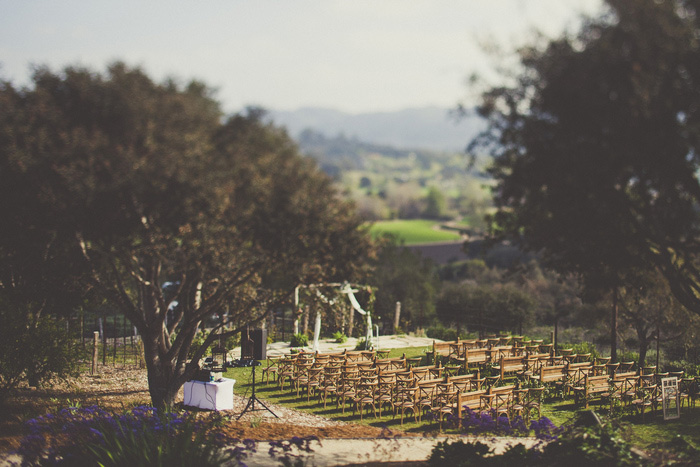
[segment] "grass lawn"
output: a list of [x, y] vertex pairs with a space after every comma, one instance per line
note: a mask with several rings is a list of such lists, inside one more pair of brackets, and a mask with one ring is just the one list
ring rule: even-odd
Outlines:
[[[287, 387], [284, 391], [280, 391], [277, 384], [260, 382], [260, 378], [265, 362], [256, 369], [257, 382], [256, 387], [257, 396], [265, 401], [335, 420], [418, 433], [438, 431], [437, 422], [414, 422], [413, 416], [409, 413], [402, 426], [398, 417], [394, 420], [390, 411], [386, 410], [382, 418], [374, 418], [372, 414], [366, 414], [361, 422], [359, 415], [353, 415], [352, 408], [346, 407], [345, 414], [330, 401], [325, 409], [322, 403], [313, 398], [307, 402], [305, 394], [298, 396]], [[632, 414], [625, 414], [617, 419], [626, 438], [642, 449], [667, 447], [679, 442], [680, 437], [700, 447], [700, 406], [691, 408], [685, 407], [681, 410], [681, 419], [664, 421], [661, 409], [653, 413], [647, 413], [643, 421], [640, 415]], [[572, 400], [551, 399], [546, 401], [542, 408], [542, 415], [547, 417], [558, 426], [573, 422], [582, 409], [576, 406]], [[251, 368], [232, 368], [227, 370], [225, 377], [236, 379], [235, 393], [244, 397], [249, 397], [251, 389]], [[390, 358], [398, 357], [405, 353], [407, 357], [424, 356], [426, 347], [391, 349]], [[593, 402], [590, 408], [601, 414], [608, 414], [607, 406]], [[446, 433], [457, 432], [446, 429]]]
[[[344, 414], [341, 408], [337, 408], [334, 402], [329, 401], [325, 409], [323, 403], [313, 398], [308, 403], [304, 393], [297, 397], [296, 392], [289, 390], [289, 384], [285, 387], [284, 391], [280, 391], [277, 384], [261, 382], [260, 378], [264, 367], [267, 364], [263, 361], [261, 366], [256, 368], [256, 396], [262, 400], [294, 409], [336, 420], [373, 426], [381, 428], [398, 429], [410, 432], [420, 432], [436, 430], [438, 424], [416, 423], [411, 413], [404, 420], [403, 426], [400, 425], [400, 418], [392, 419], [391, 411], [386, 408], [383, 417], [377, 419], [371, 414], [365, 413], [365, 416], [361, 422], [359, 414], [353, 416], [352, 405], [346, 405]], [[236, 380], [234, 392], [244, 397], [249, 397], [251, 392], [251, 368], [228, 368], [223, 377], [232, 378]], [[405, 353], [407, 358], [425, 355], [425, 347], [414, 347], [412, 348], [400, 348], [391, 350], [389, 358], [399, 357]]]
[[371, 228], [371, 234], [375, 237], [382, 233], [391, 233], [404, 241], [406, 245], [437, 242], [457, 241], [461, 238], [457, 232], [440, 230], [434, 228], [440, 224], [430, 220], [395, 220], [391, 221], [383, 221], [375, 222]]

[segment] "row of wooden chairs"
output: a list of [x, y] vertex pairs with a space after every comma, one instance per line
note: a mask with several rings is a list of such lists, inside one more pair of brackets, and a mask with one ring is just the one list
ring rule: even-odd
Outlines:
[[577, 384], [572, 386], [576, 401], [587, 407], [591, 400], [598, 399], [609, 402], [611, 412], [618, 403], [625, 407], [632, 407], [644, 417], [646, 409], [657, 410], [662, 404], [661, 381], [669, 377], [676, 377], [679, 384], [679, 389], [676, 396], [678, 405], [694, 406], [698, 395], [699, 381], [695, 378], [685, 378], [683, 372], [646, 373], [642, 370], [611, 373], [607, 375], [586, 374]]
[[[368, 411], [380, 419], [388, 408], [394, 417], [400, 416], [402, 425], [406, 415], [411, 413], [418, 422], [429, 414], [438, 419], [441, 426], [448, 413], [461, 417], [464, 406], [473, 410], [486, 410], [507, 417], [541, 415], [540, 406], [543, 388], [536, 388], [507, 390], [513, 385], [497, 386], [506, 383], [505, 377], [512, 373], [520, 380], [533, 378], [543, 385], [558, 385], [564, 396], [573, 395], [576, 401], [586, 405], [596, 398], [610, 401], [611, 410], [616, 401], [635, 408], [644, 416], [645, 409], [655, 410], [660, 404], [660, 379], [670, 374], [655, 373], [655, 368], [647, 367], [635, 372], [633, 362], [612, 363], [606, 358], [591, 360], [589, 355], [566, 354], [555, 366], [550, 355], [526, 354], [520, 357], [507, 357], [502, 353], [497, 366], [500, 375], [480, 379], [479, 372], [463, 374], [463, 366], [441, 365], [438, 359], [434, 365], [417, 366], [417, 361], [404, 358], [378, 358], [372, 351], [346, 352], [333, 354], [305, 353], [270, 359], [262, 374], [268, 379], [275, 378], [281, 390], [287, 387], [296, 392], [297, 397], [316, 398], [326, 406], [329, 400], [344, 412], [349, 407], [362, 418]], [[680, 403], [694, 404], [697, 392], [688, 388], [680, 390]], [[697, 388], [699, 383], [692, 379], [684, 379], [687, 384]], [[670, 375], [682, 377], [682, 372]]]
[[447, 362], [446, 365], [453, 365], [464, 368], [465, 372], [469, 369], [489, 365], [497, 365], [502, 358], [528, 357], [532, 362], [539, 362], [538, 365], [554, 365], [568, 363], [576, 363], [592, 361], [591, 353], [584, 353], [574, 354], [572, 349], [565, 349], [561, 351], [555, 351], [552, 344], [544, 344], [541, 340], [535, 341], [523, 341], [516, 337], [511, 336], [491, 339], [473, 340], [460, 340], [444, 342], [433, 342], [433, 349], [430, 355], [436, 360], [443, 356]]
[[278, 358], [266, 368], [276, 368], [274, 372], [269, 370], [265, 373], [266, 379], [275, 373], [281, 390], [287, 388], [296, 392], [297, 397], [316, 398], [326, 407], [330, 399], [344, 413], [349, 406], [362, 418], [369, 410], [377, 417], [381, 417], [389, 408], [394, 416], [400, 416], [402, 425], [406, 414], [411, 413], [419, 420], [427, 413], [432, 413], [442, 421], [447, 413], [453, 413], [456, 395], [479, 387], [484, 381], [473, 374], [465, 375], [451, 374], [450, 369], [438, 365], [412, 366], [405, 357], [390, 359], [378, 359], [367, 353], [351, 358], [347, 352], [340, 354], [300, 354]]

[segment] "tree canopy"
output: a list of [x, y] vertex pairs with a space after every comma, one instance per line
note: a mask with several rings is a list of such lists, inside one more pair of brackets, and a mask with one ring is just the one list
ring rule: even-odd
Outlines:
[[431, 260], [423, 258], [417, 253], [402, 245], [398, 244], [396, 239], [389, 236], [384, 238], [370, 279], [372, 284], [378, 288], [374, 308], [377, 316], [383, 320], [387, 330], [393, 321], [397, 302], [401, 302], [401, 315], [402, 329], [406, 330], [415, 327], [425, 327], [430, 324], [435, 312], [434, 300], [439, 288], [439, 280], [436, 267]]
[[[76, 266], [78, 283], [118, 306], [143, 337], [152, 400], [158, 407], [172, 403], [179, 387], [194, 374], [199, 359], [226, 326], [228, 335], [260, 319], [273, 307], [289, 303], [295, 284], [328, 280], [353, 280], [364, 274], [366, 259], [374, 249], [351, 205], [338, 199], [329, 179], [301, 155], [284, 130], [264, 121], [258, 108], [225, 119], [209, 88], [196, 81], [183, 86], [171, 80], [157, 84], [140, 70], [117, 62], [102, 74], [79, 68], [68, 68], [59, 74], [43, 68], [36, 70], [31, 87], [19, 89], [6, 82], [0, 90], [3, 111], [0, 123], [0, 170], [3, 192], [0, 208], [4, 219], [9, 219], [1, 247], [4, 255], [36, 248], [66, 253], [57, 256]], [[204, 321], [215, 314], [226, 316], [188, 361], [193, 338]], [[168, 308], [174, 300], [178, 305], [167, 320]], [[15, 264], [5, 263], [2, 268], [16, 269]], [[166, 296], [162, 285], [171, 283]]]
[[471, 151], [488, 151], [495, 159], [490, 171], [497, 181], [494, 193], [498, 210], [490, 223], [494, 236], [515, 238], [530, 249], [542, 252], [547, 263], [562, 271], [581, 273], [589, 289], [621, 286], [625, 271], [659, 268], [676, 296], [687, 307], [700, 315], [699, 218], [700, 185], [696, 174], [700, 166], [700, 43], [698, 39], [700, 20], [697, 2], [676, 0], [658, 1], [608, 0], [606, 10], [600, 17], [587, 20], [577, 35], [569, 35], [520, 50], [521, 68], [512, 86], [495, 87], [484, 93], [480, 113], [488, 119], [489, 128], [471, 143]]

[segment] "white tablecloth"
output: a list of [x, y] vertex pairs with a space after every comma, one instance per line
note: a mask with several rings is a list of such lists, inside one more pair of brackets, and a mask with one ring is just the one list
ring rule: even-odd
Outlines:
[[184, 405], [189, 406], [212, 410], [229, 410], [233, 409], [233, 387], [236, 380], [232, 379], [222, 378], [221, 381], [208, 382], [194, 381], [189, 381], [184, 384]]

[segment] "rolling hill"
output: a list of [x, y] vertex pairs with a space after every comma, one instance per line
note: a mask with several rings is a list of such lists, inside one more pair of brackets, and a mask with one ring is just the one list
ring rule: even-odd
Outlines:
[[270, 111], [269, 116], [276, 124], [286, 127], [292, 137], [296, 139], [304, 130], [311, 129], [330, 137], [341, 135], [374, 144], [392, 146], [399, 148], [422, 149], [437, 151], [463, 151], [468, 143], [484, 126], [483, 121], [474, 114], [457, 120], [449, 109], [434, 107], [416, 108], [390, 112], [351, 114], [335, 110], [309, 107], [290, 111]]

